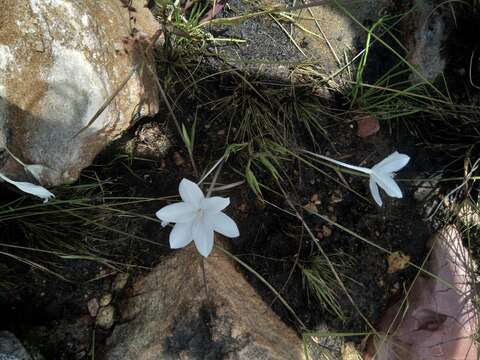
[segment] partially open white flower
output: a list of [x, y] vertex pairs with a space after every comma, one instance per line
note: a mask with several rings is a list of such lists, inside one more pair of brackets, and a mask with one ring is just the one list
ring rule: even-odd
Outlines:
[[41, 186], [26, 182], [19, 182], [12, 180], [3, 174], [0, 173], [0, 179], [1, 179], [13, 185], [19, 189], [24, 192], [38, 197], [43, 199], [44, 203], [51, 199], [51, 198], [55, 197], [53, 193]]
[[375, 201], [380, 207], [383, 204], [380, 195], [378, 186], [380, 186], [389, 196], [397, 198], [402, 198], [403, 196], [402, 192], [397, 183], [393, 179], [395, 172], [406, 166], [410, 159], [409, 155], [397, 153], [396, 151], [377, 164], [370, 168], [361, 167], [352, 165], [328, 158], [320, 155], [320, 157], [342, 166], [371, 175], [370, 176], [369, 187]]
[[206, 198], [198, 185], [187, 179], [183, 179], [180, 183], [179, 188], [179, 192], [183, 202], [168, 205], [156, 212], [156, 216], [164, 223], [176, 223], [169, 236], [170, 248], [175, 249], [185, 247], [193, 240], [198, 251], [206, 258], [212, 250], [214, 242], [214, 231], [231, 238], [239, 236], [239, 230], [235, 222], [228, 216], [222, 212], [230, 203], [230, 199], [217, 196]]

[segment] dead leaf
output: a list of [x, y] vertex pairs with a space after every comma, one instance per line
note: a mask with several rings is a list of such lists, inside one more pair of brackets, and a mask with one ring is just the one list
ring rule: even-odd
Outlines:
[[342, 345], [341, 352], [341, 360], [362, 360], [362, 355], [357, 350], [354, 343], [352, 342], [347, 342]]
[[407, 267], [410, 260], [410, 256], [404, 254], [400, 251], [397, 251], [390, 254], [387, 259], [388, 263], [388, 268], [387, 272], [390, 274], [397, 272], [406, 268]]

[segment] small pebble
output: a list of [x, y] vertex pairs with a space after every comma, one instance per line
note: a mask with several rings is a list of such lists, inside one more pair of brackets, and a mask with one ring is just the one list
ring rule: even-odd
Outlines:
[[112, 285], [113, 291], [121, 291], [126, 285], [128, 281], [129, 275], [126, 273], [119, 273], [115, 278]]
[[357, 123], [357, 136], [362, 137], [360, 138], [365, 138], [375, 134], [380, 130], [380, 125], [377, 119], [369, 115], [364, 114], [366, 115], [360, 115], [355, 118], [355, 120]]
[[110, 304], [112, 300], [112, 294], [108, 293], [106, 293], [101, 297], [99, 302], [102, 307], [106, 306]]
[[108, 305], [108, 306], [100, 308], [97, 315], [96, 320], [96, 325], [104, 329], [109, 329], [114, 325], [115, 310], [113, 306], [112, 305]]
[[96, 317], [100, 306], [98, 300], [95, 298], [93, 298], [89, 300], [87, 304], [88, 310], [91, 317]]

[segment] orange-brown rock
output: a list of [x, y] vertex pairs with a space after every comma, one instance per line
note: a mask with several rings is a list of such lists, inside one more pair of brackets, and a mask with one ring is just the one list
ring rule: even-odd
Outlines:
[[296, 333], [282, 322], [261, 299], [249, 284], [237, 270], [231, 260], [217, 250], [212, 253], [205, 262], [205, 268], [208, 285], [208, 301], [205, 292], [200, 256], [191, 245], [188, 249], [178, 251], [171, 257], [158, 266], [150, 273], [135, 283], [132, 295], [121, 313], [121, 319], [108, 342], [105, 360], [123, 360], [127, 359], [146, 360], [190, 359], [230, 359], [259, 360], [264, 359], [293, 360], [304, 358], [302, 344]]

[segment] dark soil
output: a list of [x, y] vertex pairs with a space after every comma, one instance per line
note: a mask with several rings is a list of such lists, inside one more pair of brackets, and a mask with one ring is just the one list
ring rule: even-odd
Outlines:
[[[97, 347], [110, 332], [94, 327], [93, 321], [88, 315], [87, 302], [111, 290], [115, 272], [101, 265], [89, 262], [70, 261], [60, 263], [61, 273], [74, 283], [66, 283], [40, 271], [32, 271], [27, 267], [12, 263], [13, 268], [24, 270], [16, 273], [20, 287], [2, 291], [2, 309], [9, 309], [2, 317], [4, 326], [22, 338], [30, 341], [49, 357], [66, 359], [88, 353], [94, 328]], [[342, 322], [324, 308], [308, 290], [296, 261], [305, 266], [318, 251], [302, 230], [298, 220], [262, 203], [246, 185], [227, 194], [233, 199], [230, 214], [240, 225], [241, 237], [230, 241], [233, 252], [251, 266], [279, 291], [309, 329], [313, 330], [324, 323], [337, 330], [360, 331], [365, 329], [365, 323], [340, 289], [336, 289], [346, 320]], [[342, 186], [298, 164], [290, 164], [290, 170], [298, 174], [291, 197], [300, 204], [307, 204], [313, 194], [318, 194], [318, 210], [354, 232], [391, 251], [402, 251], [418, 264], [421, 260], [429, 231], [418, 215], [415, 202], [410, 199], [411, 189], [403, 185], [406, 197], [401, 201], [386, 200], [385, 208], [380, 208], [355, 196]], [[151, 119], [134, 128], [120, 141], [98, 157], [96, 164], [84, 173], [94, 171], [100, 179], [115, 179], [122, 182], [125, 192], [122, 196], [143, 197], [159, 197], [177, 194], [178, 183], [183, 177], [194, 178], [188, 157], [176, 136], [170, 136], [171, 145], [168, 150], [158, 149], [158, 140], [149, 144], [148, 133], [163, 134], [165, 130], [156, 119]], [[338, 268], [356, 305], [372, 323], [377, 320], [392, 294], [409, 282], [416, 271], [408, 269], [391, 275], [387, 274], [386, 254], [313, 216], [306, 216], [307, 222], [321, 240], [321, 245], [328, 254], [342, 253], [353, 260], [350, 266]], [[107, 240], [118, 244], [114, 256], [120, 262], [152, 267], [168, 252], [168, 231], [162, 229], [160, 224], [145, 220], [138, 220], [127, 231], [150, 240], [152, 244], [133, 239], [129, 241], [115, 239], [115, 234], [105, 234]], [[352, 163], [358, 163], [367, 158], [371, 165], [392, 151], [390, 146], [377, 135], [373, 141], [360, 140], [355, 135], [355, 130], [347, 122], [330, 128], [335, 148]], [[200, 169], [207, 168], [216, 158], [219, 149], [215, 146], [224, 142], [225, 124], [217, 123], [207, 129], [199, 127], [196, 157]], [[245, 271], [245, 276], [280, 316], [300, 331], [299, 325], [269, 290], [251, 273]], [[133, 147], [143, 154], [156, 153], [152, 161], [116, 161], [111, 165], [107, 165], [132, 136], [135, 140]], [[345, 176], [351, 186], [361, 194], [368, 194], [367, 182], [361, 178]], [[154, 201], [137, 209], [141, 214], [151, 215], [166, 202]], [[266, 193], [264, 198], [288, 210], [288, 206], [283, 198]], [[218, 182], [227, 183], [239, 179], [225, 171]], [[404, 175], [413, 175], [422, 164], [414, 161]], [[324, 224], [332, 231], [327, 237], [322, 234]], [[115, 293], [113, 304], [121, 300], [121, 293]], [[412, 154], [413, 149], [396, 149]], [[330, 145], [326, 145], [325, 152], [331, 151]], [[265, 174], [265, 181], [272, 182]], [[88, 282], [102, 276], [98, 281]]]

